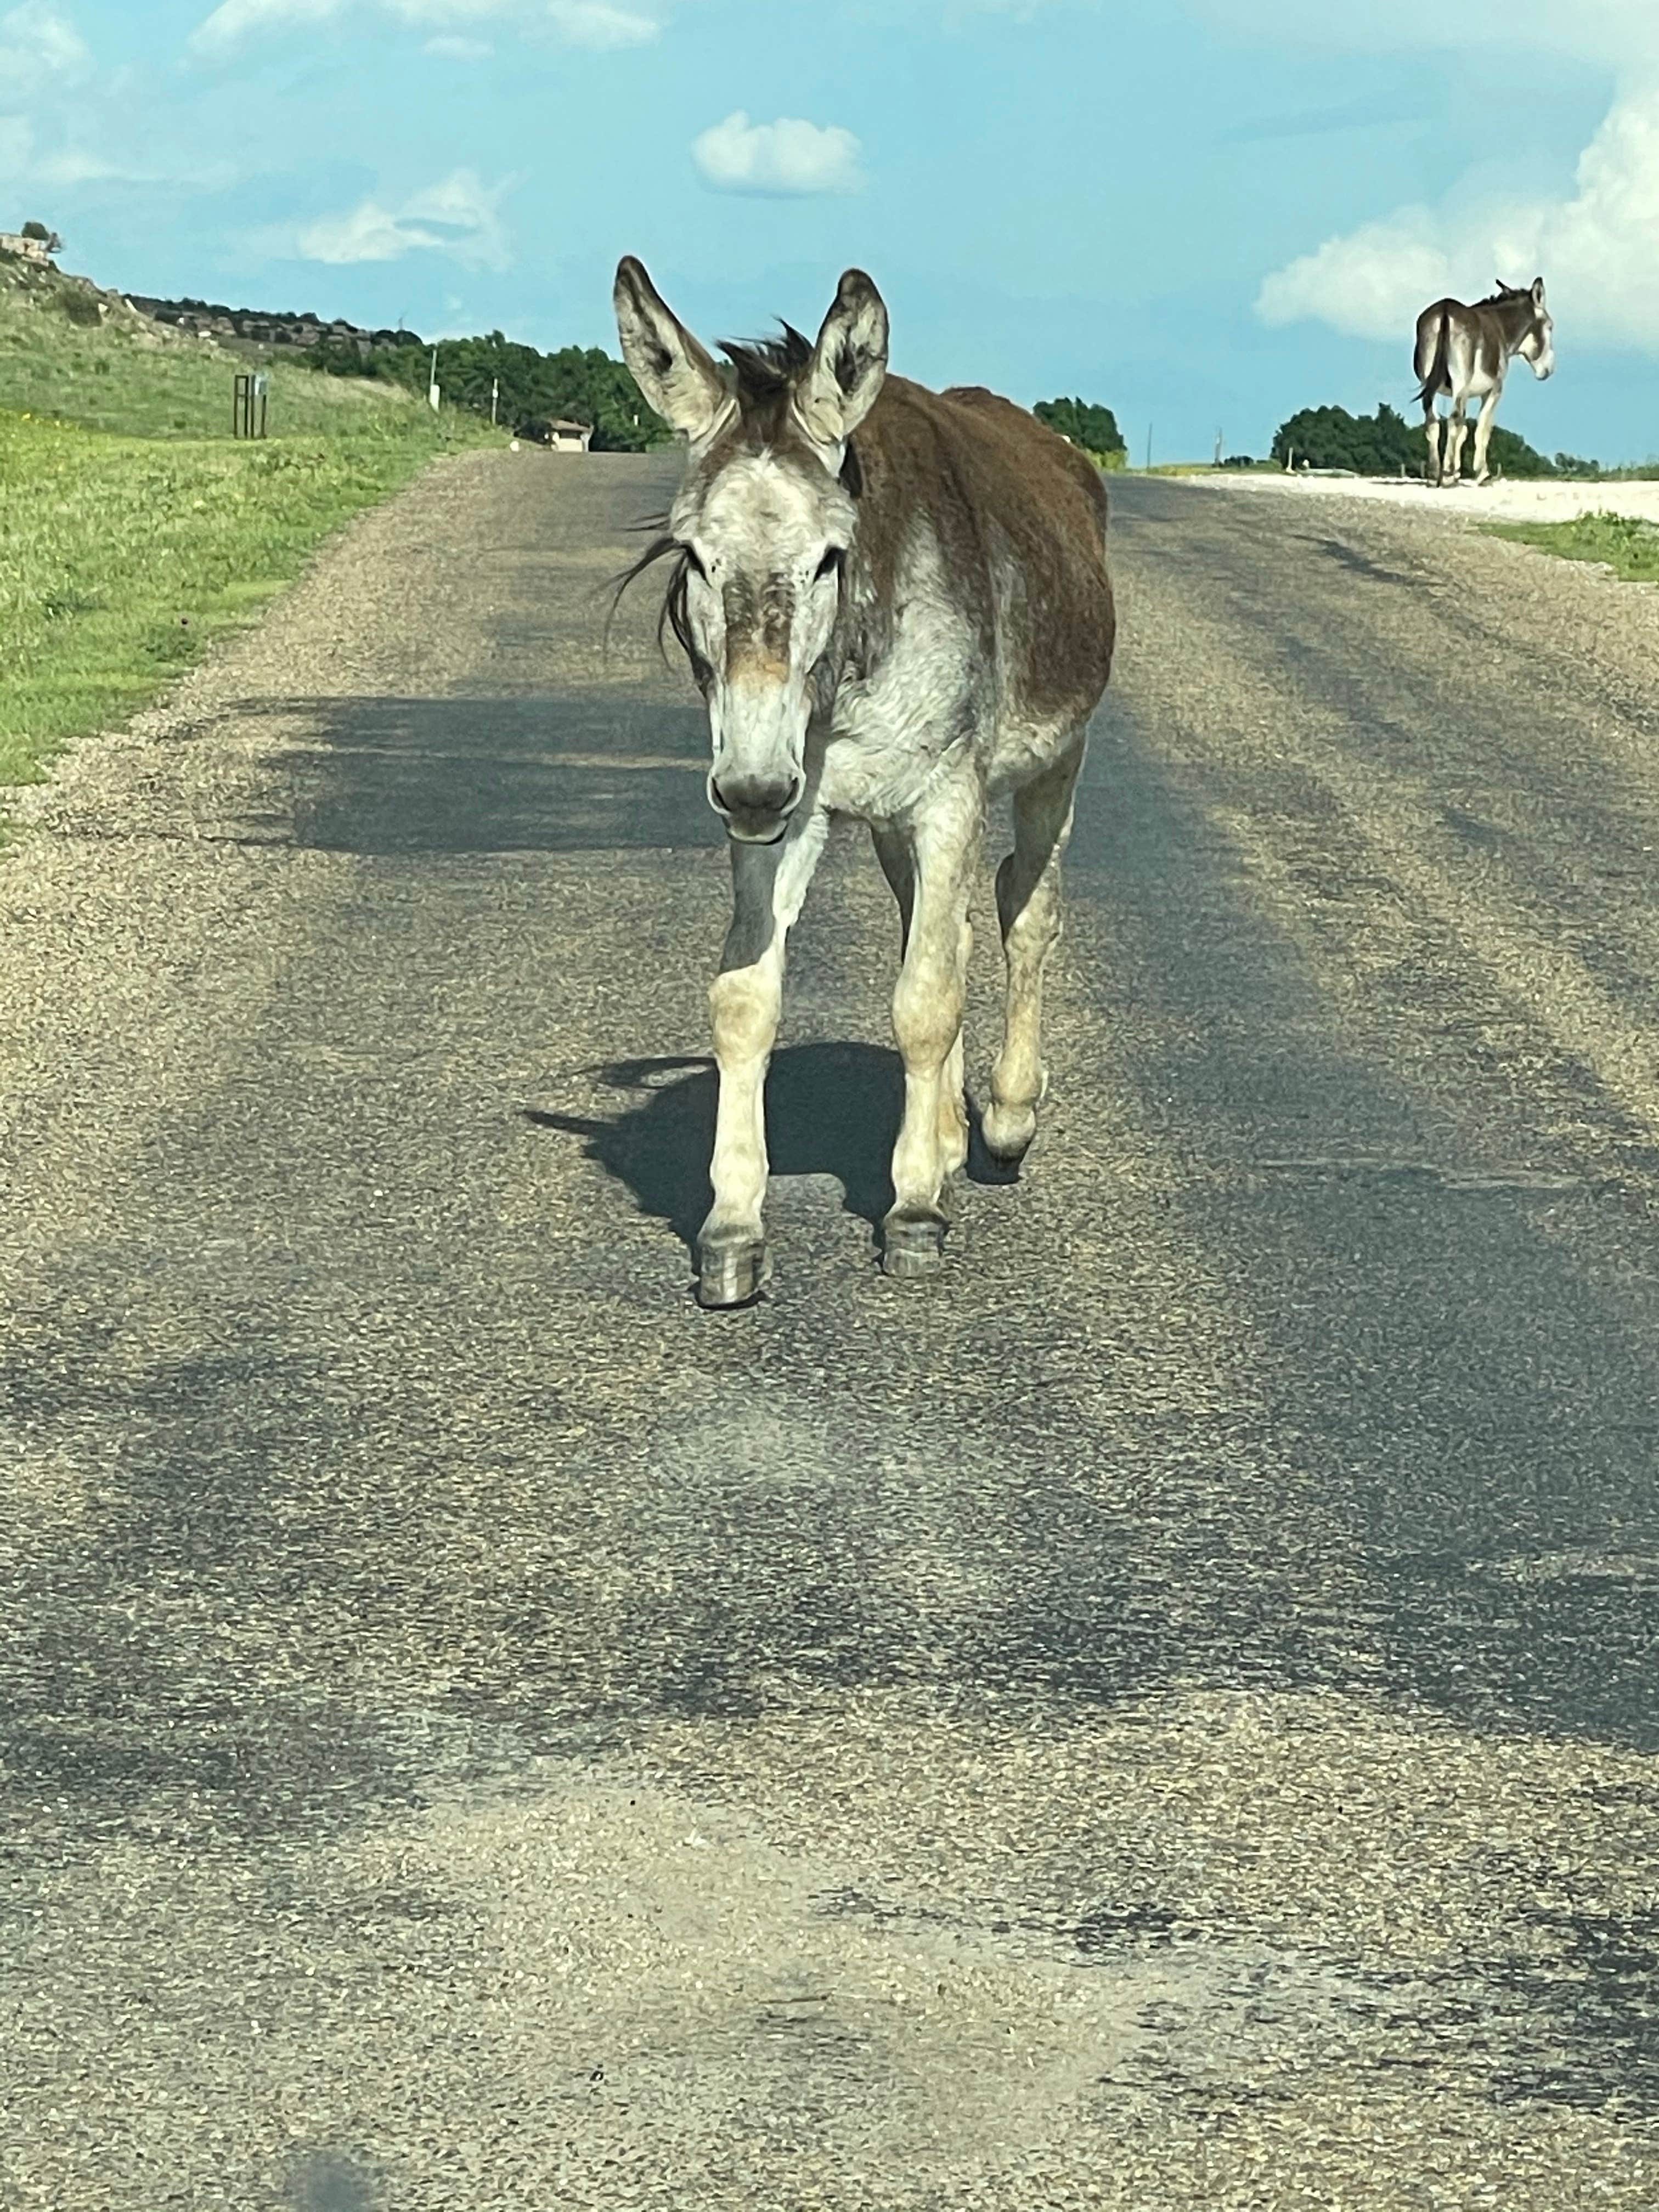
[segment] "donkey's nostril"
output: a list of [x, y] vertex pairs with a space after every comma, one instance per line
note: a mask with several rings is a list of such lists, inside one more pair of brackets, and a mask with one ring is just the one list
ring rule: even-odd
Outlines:
[[777, 819], [793, 810], [800, 794], [800, 778], [793, 775], [786, 778], [755, 774], [738, 774], [711, 781], [711, 795], [718, 810], [731, 817]]

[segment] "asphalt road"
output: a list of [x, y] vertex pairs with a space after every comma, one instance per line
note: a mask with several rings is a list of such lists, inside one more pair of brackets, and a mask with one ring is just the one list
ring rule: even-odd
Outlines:
[[[702, 1314], [688, 1286], [712, 1111], [703, 1011], [726, 898], [695, 696], [655, 659], [643, 597], [602, 651], [598, 587], [666, 485], [660, 463], [520, 455], [453, 462], [353, 532], [270, 618], [159, 713], [67, 762], [0, 872], [4, 1422], [0, 1425], [0, 2136], [4, 2212], [614, 2208], [1597, 2208], [1659, 2202], [1659, 600], [1395, 510], [1143, 482], [1116, 490], [1121, 660], [1091, 749], [1053, 992], [1048, 1120], [1018, 1183], [967, 1182], [939, 1285], [888, 1285], [872, 1261], [899, 1091], [886, 1025], [896, 927], [867, 844], [840, 839], [798, 931], [772, 1100], [775, 1285], [755, 1311]], [[981, 1081], [994, 1047], [994, 928], [983, 928], [969, 1054]]]

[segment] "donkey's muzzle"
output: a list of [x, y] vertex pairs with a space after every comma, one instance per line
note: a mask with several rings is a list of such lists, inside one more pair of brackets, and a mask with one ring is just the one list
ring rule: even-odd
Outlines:
[[708, 794], [714, 808], [726, 819], [730, 835], [742, 842], [772, 842], [781, 836], [803, 793], [804, 781], [799, 774], [793, 772], [784, 777], [753, 773], [737, 772], [708, 779]]

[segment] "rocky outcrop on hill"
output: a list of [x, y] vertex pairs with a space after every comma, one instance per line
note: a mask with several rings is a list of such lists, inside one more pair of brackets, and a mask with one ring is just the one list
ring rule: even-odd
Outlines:
[[340, 318], [326, 322], [312, 313], [295, 313], [234, 308], [195, 299], [168, 300], [128, 295], [131, 304], [156, 323], [228, 343], [309, 349], [323, 344], [353, 347], [365, 359], [378, 347], [393, 343], [419, 344], [417, 334], [398, 329], [367, 330]]
[[48, 258], [14, 255], [0, 251], [0, 292], [13, 307], [63, 315], [70, 323], [87, 327], [100, 325], [119, 327], [137, 345], [156, 349], [189, 346], [200, 351], [204, 341], [153, 319], [120, 291], [103, 289], [88, 278], [60, 270]]

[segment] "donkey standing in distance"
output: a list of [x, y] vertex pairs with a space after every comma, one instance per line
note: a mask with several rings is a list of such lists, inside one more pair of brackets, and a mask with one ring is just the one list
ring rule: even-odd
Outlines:
[[1012, 404], [977, 387], [934, 393], [888, 373], [889, 319], [878, 288], [861, 270], [845, 271], [815, 345], [793, 329], [767, 345], [725, 344], [725, 369], [666, 307], [636, 258], [619, 264], [613, 296], [623, 355], [647, 399], [688, 442], [686, 471], [661, 537], [629, 574], [672, 557], [665, 611], [708, 705], [713, 750], [707, 795], [728, 827], [734, 912], [710, 999], [719, 1086], [711, 1211], [698, 1236], [699, 1298], [708, 1307], [746, 1304], [766, 1280], [763, 1085], [780, 1018], [786, 943], [836, 813], [865, 821], [900, 910], [903, 955], [892, 1007], [906, 1089], [882, 1244], [884, 1272], [901, 1279], [933, 1274], [942, 1261], [945, 1185], [969, 1153], [962, 1025], [971, 932], [967, 913], [991, 794], [1012, 791], [1017, 834], [995, 882], [1007, 972], [1006, 1028], [982, 1130], [993, 1154], [1016, 1163], [1031, 1142], [1045, 1081], [1039, 1041], [1042, 966], [1060, 933], [1060, 872], [1089, 718], [1107, 684], [1115, 634], [1103, 482], [1088, 459]]
[[[1448, 298], [1432, 304], [1417, 319], [1414, 360], [1429, 449], [1428, 481], [1436, 485], [1458, 481], [1467, 427], [1467, 403], [1472, 396], [1483, 399], [1476, 425], [1474, 459], [1475, 483], [1488, 482], [1487, 450], [1509, 361], [1518, 353], [1542, 381], [1554, 372], [1553, 322], [1547, 309], [1541, 276], [1528, 288], [1512, 288], [1499, 280], [1494, 295], [1472, 306]], [[1436, 402], [1443, 394], [1452, 401], [1443, 443]]]

